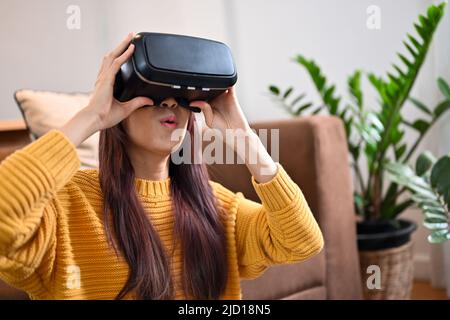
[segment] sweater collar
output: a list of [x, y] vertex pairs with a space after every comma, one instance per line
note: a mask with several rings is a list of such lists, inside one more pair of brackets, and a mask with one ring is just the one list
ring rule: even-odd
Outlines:
[[170, 177], [162, 180], [149, 180], [141, 178], [135, 178], [135, 183], [136, 189], [139, 194], [143, 196], [166, 196], [170, 195]]

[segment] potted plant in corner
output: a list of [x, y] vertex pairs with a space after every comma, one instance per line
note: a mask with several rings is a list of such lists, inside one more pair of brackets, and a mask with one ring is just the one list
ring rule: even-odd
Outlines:
[[[299, 55], [292, 59], [307, 71], [321, 98], [321, 104], [317, 105], [306, 99], [306, 95], [302, 93], [293, 97], [293, 86], [281, 91], [275, 84], [269, 87], [272, 98], [293, 116], [299, 116], [310, 110], [313, 115], [324, 112], [342, 119], [346, 132], [351, 161], [356, 183], [354, 194], [355, 209], [359, 217], [357, 233], [364, 293], [366, 299], [409, 299], [413, 278], [412, 248], [410, 238], [417, 225], [413, 222], [398, 216], [415, 203], [405, 192], [408, 188], [399, 184], [394, 180], [388, 182], [387, 163], [394, 162], [405, 164], [409, 162], [422, 139], [430, 129], [450, 107], [450, 90], [446, 80], [439, 78], [438, 85], [445, 98], [434, 108], [429, 108], [422, 102], [409, 95], [424, 62], [434, 34], [444, 13], [445, 3], [438, 5], [431, 5], [425, 15], [419, 15], [418, 21], [414, 25], [417, 35], [408, 34], [404, 45], [409, 55], [397, 54], [402, 64], [393, 64], [394, 72], [388, 72], [384, 78], [369, 72], [366, 77], [377, 93], [379, 106], [373, 110], [366, 107], [361, 86], [364, 73], [358, 69], [349, 77], [347, 82], [350, 99], [346, 101], [335, 92], [335, 85], [329, 83], [319, 66], [312, 60]], [[381, 288], [369, 289], [366, 283], [368, 276], [367, 267], [371, 265], [379, 266], [381, 273]], [[423, 117], [412, 120], [406, 118], [402, 113], [408, 104], [419, 109], [423, 113]], [[405, 130], [414, 130], [417, 134], [417, 140], [411, 145], [405, 143]], [[365, 171], [361, 170], [364, 163]]]

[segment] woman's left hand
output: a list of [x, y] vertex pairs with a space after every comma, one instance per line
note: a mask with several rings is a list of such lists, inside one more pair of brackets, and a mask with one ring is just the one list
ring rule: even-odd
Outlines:
[[[191, 102], [189, 106], [195, 106], [200, 108], [204, 115], [207, 128], [218, 129], [222, 134], [226, 144], [231, 143], [232, 148], [237, 148], [234, 139], [227, 141], [226, 136], [226, 130], [233, 130], [232, 134], [241, 135], [235, 130], [244, 131], [244, 137], [248, 135], [249, 139], [245, 139], [245, 150], [236, 150], [244, 160], [250, 172], [257, 182], [266, 182], [271, 180], [276, 174], [277, 170], [277, 166], [265, 148], [258, 136], [252, 131], [246, 118], [243, 113], [237, 98], [234, 86], [209, 102], [197, 100]], [[250, 154], [254, 154], [254, 158], [256, 162], [250, 161]]]
[[240, 129], [246, 132], [251, 131], [251, 129], [245, 116], [240, 106], [235, 90], [235, 85], [223, 93], [209, 102], [197, 100], [191, 102], [189, 106], [195, 106], [200, 108], [204, 115], [207, 128], [220, 130], [224, 135], [226, 129]]

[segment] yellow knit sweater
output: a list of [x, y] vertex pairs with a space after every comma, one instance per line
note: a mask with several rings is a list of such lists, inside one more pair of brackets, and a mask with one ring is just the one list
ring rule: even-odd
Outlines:
[[[118, 258], [108, 245], [102, 222], [102, 197], [97, 170], [79, 170], [80, 162], [73, 144], [60, 130], [52, 130], [39, 139], [12, 154], [0, 164], [0, 278], [10, 284], [27, 292], [32, 299], [113, 299], [123, 286], [128, 276], [128, 266], [123, 258]], [[241, 192], [234, 193], [217, 183], [210, 181], [220, 209], [226, 213], [225, 227], [229, 276], [223, 299], [241, 299], [240, 279], [250, 279], [258, 277], [271, 265], [301, 261], [319, 252], [323, 246], [322, 234], [299, 188], [290, 178], [281, 165], [277, 162], [278, 172], [270, 182], [258, 183], [251, 177], [252, 183], [262, 204], [244, 198]], [[144, 207], [167, 249], [172, 243], [173, 216], [171, 211], [170, 178], [158, 181], [153, 181], [136, 178], [135, 185]], [[179, 286], [182, 273], [181, 252], [175, 250], [172, 273], [176, 287], [176, 299], [188, 298]], [[131, 294], [126, 298], [135, 298]]]

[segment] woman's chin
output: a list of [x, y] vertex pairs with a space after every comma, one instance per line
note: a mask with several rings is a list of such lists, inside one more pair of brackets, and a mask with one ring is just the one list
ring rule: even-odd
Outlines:
[[164, 156], [169, 155], [178, 149], [181, 143], [179, 143], [172, 141], [161, 141], [161, 143], [157, 145], [152, 145], [151, 147], [147, 147], [147, 149], [157, 153]]

